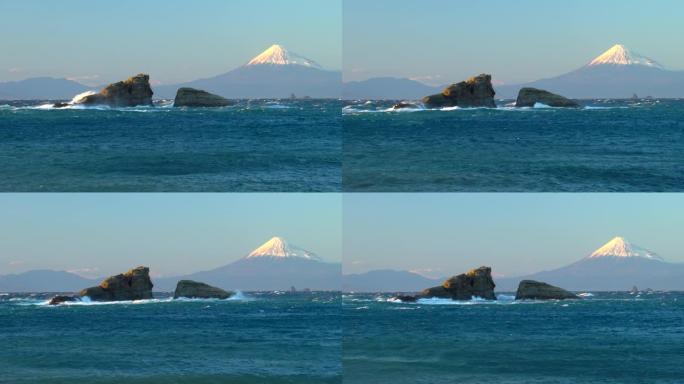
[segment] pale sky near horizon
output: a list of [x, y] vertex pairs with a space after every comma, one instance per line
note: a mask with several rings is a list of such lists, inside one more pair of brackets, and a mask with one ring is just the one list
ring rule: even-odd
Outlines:
[[142, 72], [150, 73], [153, 82], [168, 84], [218, 75], [244, 64], [273, 44], [280, 44], [298, 54], [318, 62], [326, 69], [341, 70], [341, 0], [197, 0], [120, 0], [115, 2], [84, 0], [54, 1], [24, 0], [2, 0], [0, 4], [0, 70], [0, 82], [43, 76], [73, 79], [89, 85], [100, 85]]
[[68, 270], [88, 277], [100, 277], [122, 272], [139, 265], [149, 265], [154, 276], [171, 276], [211, 269], [227, 264], [244, 256], [274, 236], [282, 236], [291, 243], [315, 253], [328, 262], [340, 262], [342, 257], [341, 230], [341, 196], [336, 194], [106, 194], [0, 194], [0, 275], [38, 269]]
[[496, 276], [514, 276], [562, 267], [583, 258], [616, 236], [622, 236], [632, 243], [655, 252], [669, 262], [684, 262], [684, 194], [633, 194], [615, 193], [593, 194], [536, 194], [532, 193], [518, 194], [495, 193], [491, 194], [470, 194], [466, 193], [444, 194], [419, 193], [415, 194], [346, 194], [343, 198], [344, 273], [358, 273], [378, 269], [412, 270], [431, 277], [442, 277], [454, 275], [482, 265], [491, 265]]
[[684, 34], [684, 2], [677, 0], [583, 0], [561, 1], [533, 0], [501, 0], [479, 1], [453, 0], [343, 0], [343, 35], [344, 81], [386, 76], [412, 78], [429, 84], [440, 85], [462, 80], [478, 73], [492, 73], [494, 83], [518, 83], [556, 76], [579, 68], [615, 44], [620, 43], [632, 50], [656, 60], [669, 69], [684, 70], [684, 51], [681, 47], [681, 38]]

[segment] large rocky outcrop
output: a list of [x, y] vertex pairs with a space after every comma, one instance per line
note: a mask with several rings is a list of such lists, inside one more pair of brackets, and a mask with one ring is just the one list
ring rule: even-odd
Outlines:
[[152, 291], [153, 286], [149, 274], [149, 268], [141, 266], [130, 270], [125, 273], [109, 277], [101, 282], [99, 286], [87, 288], [78, 293], [82, 297], [88, 296], [93, 301], [115, 301], [136, 300], [149, 299], [153, 298]]
[[190, 280], [180, 280], [177, 284], [174, 294], [174, 298], [178, 298], [182, 297], [187, 298], [209, 298], [226, 299], [232, 296], [234, 294], [220, 288], [214, 287], [204, 283]]
[[139, 74], [126, 80], [111, 84], [104, 88], [99, 93], [83, 97], [78, 103], [84, 105], [103, 105], [113, 107], [128, 107], [146, 105], [151, 106], [153, 93], [149, 81], [149, 75], [143, 74]]
[[233, 102], [225, 98], [205, 91], [192, 88], [184, 87], [178, 89], [174, 102], [174, 107], [220, 107], [233, 105]]
[[450, 85], [442, 91], [442, 93], [424, 97], [422, 101], [428, 108], [445, 107], [487, 107], [496, 108], [494, 100], [495, 93], [491, 81], [491, 75], [487, 74], [481, 74], [464, 81]]
[[426, 289], [416, 296], [399, 295], [396, 299], [406, 302], [410, 302], [415, 301], [421, 298], [429, 298], [433, 297], [442, 298], [446, 298], [454, 300], [470, 300], [476, 297], [491, 300], [497, 300], [494, 291], [495, 285], [491, 273], [491, 267], [482, 267], [471, 270], [466, 273], [454, 276], [446, 280], [442, 285]]
[[532, 107], [537, 103], [539, 103], [553, 107], [579, 107], [578, 103], [562, 96], [544, 90], [528, 87], [526, 87], [519, 90], [515, 107]]
[[516, 300], [552, 300], [575, 299], [579, 298], [578, 296], [566, 290], [546, 283], [532, 280], [522, 280], [519, 285], [516, 294]]

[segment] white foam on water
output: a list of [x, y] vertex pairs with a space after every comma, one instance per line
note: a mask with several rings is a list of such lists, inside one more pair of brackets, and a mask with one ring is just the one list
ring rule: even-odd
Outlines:
[[462, 300], [462, 301], [443, 298], [438, 298], [435, 297], [431, 298], [422, 298], [416, 301], [418, 304], [431, 305], [466, 305], [489, 304], [495, 304], [498, 303], [494, 300], [488, 300], [478, 297], [474, 297], [470, 300]]
[[251, 297], [246, 295], [241, 291], [240, 292], [239, 290], [234, 292], [234, 294], [229, 298], [225, 300], [234, 301], [250, 301], [255, 299]]
[[577, 296], [582, 297], [593, 297], [594, 295], [594, 294], [586, 292], [587, 293], [578, 293]]
[[498, 294], [497, 296], [496, 294], [497, 300], [502, 301], [514, 301], [515, 299], [515, 295]]
[[553, 108], [548, 105], [538, 102], [536, 102], [533, 107], [534, 108], [540, 109], [541, 108]]
[[[70, 306], [90, 306], [113, 305], [141, 305], [161, 303], [168, 303], [173, 301], [172, 297], [161, 299], [153, 299], [133, 300], [123, 301], [101, 302], [93, 301], [87, 296], [83, 296], [80, 301], [68, 302], [61, 303], [60, 305], [54, 306], [56, 307], [61, 305]], [[49, 305], [49, 300], [43, 302], [43, 305]]]
[[85, 91], [73, 97], [69, 104], [73, 105], [78, 103], [88, 96], [94, 95], [98, 93], [94, 91]]

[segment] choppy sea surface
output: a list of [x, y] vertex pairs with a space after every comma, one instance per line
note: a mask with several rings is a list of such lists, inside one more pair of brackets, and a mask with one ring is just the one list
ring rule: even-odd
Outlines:
[[151, 300], [101, 304], [45, 305], [50, 294], [25, 295], [0, 293], [0, 383], [204, 383], [341, 383], [341, 294], [314, 292], [293, 294], [269, 293], [248, 293], [226, 300], [173, 300], [166, 296]]
[[56, 109], [48, 102], [0, 102], [0, 191], [136, 191], [222, 192], [283, 191], [339, 191], [341, 187], [341, 102], [328, 100], [254, 100], [240, 102], [235, 106], [220, 108], [172, 108], [171, 102], [161, 102], [152, 107], [116, 108], [78, 108]]
[[684, 191], [684, 100], [644, 100], [584, 100], [580, 109], [549, 108], [539, 104], [536, 108], [513, 108], [510, 102], [500, 102], [499, 108], [446, 108], [436, 109], [410, 108], [392, 111], [392, 101], [347, 101], [343, 107], [343, 190], [348, 191], [469, 191], [550, 192], [565, 191]]
[[684, 379], [684, 293], [671, 292], [633, 295], [624, 292], [588, 293], [583, 300], [515, 302], [512, 295], [499, 295], [499, 301], [478, 300], [462, 302], [440, 299], [421, 300], [416, 303], [393, 302], [388, 294], [350, 294], [343, 297], [344, 328], [343, 373], [345, 383], [391, 384], [412, 383], [502, 383], [506, 384], [541, 383], [575, 384], [592, 383], [682, 383]]

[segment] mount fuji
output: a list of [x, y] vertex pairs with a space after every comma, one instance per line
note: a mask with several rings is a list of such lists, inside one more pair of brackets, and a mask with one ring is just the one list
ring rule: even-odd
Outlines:
[[[501, 85], [495, 87], [497, 99], [516, 99], [519, 90], [524, 87], [541, 88], [571, 98], [583, 99], [600, 98], [630, 98], [635, 94], [642, 97], [649, 96], [659, 98], [684, 98], [684, 70], [670, 70], [653, 59], [632, 51], [622, 44], [616, 44], [578, 69], [562, 75], [523, 84]], [[342, 91], [344, 99], [397, 100], [418, 100], [431, 93], [439, 93], [445, 85], [434, 87], [415, 80], [403, 78], [378, 77], [360, 81], [344, 82]]]
[[669, 263], [655, 253], [631, 243], [622, 237], [617, 236], [582, 259], [569, 265], [553, 270], [540, 272], [516, 278], [502, 278], [496, 280], [497, 290], [502, 291], [514, 291], [521, 280], [529, 279], [542, 281], [571, 290], [614, 291], [624, 291], [633, 286], [663, 290], [684, 290], [684, 263]]
[[[631, 243], [619, 235], [578, 261], [560, 268], [519, 277], [495, 278], [496, 290], [500, 292], [514, 292], [520, 281], [529, 279], [541, 281], [575, 291], [626, 291], [635, 286], [643, 289], [648, 288], [660, 290], [684, 290], [684, 263], [670, 263], [654, 252]], [[375, 270], [359, 274], [348, 274], [343, 276], [343, 290], [349, 292], [417, 292], [429, 286], [441, 283], [444, 279], [431, 279], [409, 271], [385, 270]]]
[[178, 87], [190, 87], [205, 90], [229, 98], [287, 98], [294, 94], [300, 97], [323, 98], [339, 98], [341, 93], [341, 72], [326, 70], [316, 62], [292, 52], [277, 44], [270, 47], [243, 65], [226, 73], [205, 79], [201, 79], [181, 84], [154, 87], [155, 98], [173, 98]]
[[230, 290], [260, 291], [277, 290], [287, 290], [294, 286], [299, 289], [303, 289], [335, 291], [341, 289], [341, 263], [327, 263], [316, 254], [291, 244], [281, 237], [274, 237], [269, 240], [239, 260], [218, 268], [178, 277], [155, 279], [155, 290], [166, 291], [172, 291], [175, 287], [178, 280], [186, 279], [195, 280]]
[[[259, 291], [288, 290], [293, 286], [299, 289], [337, 291], [341, 289], [341, 263], [327, 263], [314, 253], [288, 243], [284, 238], [274, 237], [239, 260], [218, 268], [182, 276], [153, 279], [154, 291], [173, 291], [178, 281], [185, 279], [196, 280], [229, 290]], [[0, 275], [0, 292], [76, 292], [86, 287], [99, 284], [102, 279], [87, 279], [71, 272], [51, 270], [34, 270], [16, 274]]]
[[580, 99], [585, 98], [631, 98], [634, 94], [642, 97], [649, 96], [659, 98], [675, 98], [684, 97], [684, 71], [675, 71], [666, 69], [663, 65], [652, 59], [635, 52], [620, 44], [616, 44], [580, 68], [562, 75], [518, 85], [505, 85], [496, 87], [497, 98], [515, 98], [522, 87], [531, 87], [544, 89], [567, 97]]

